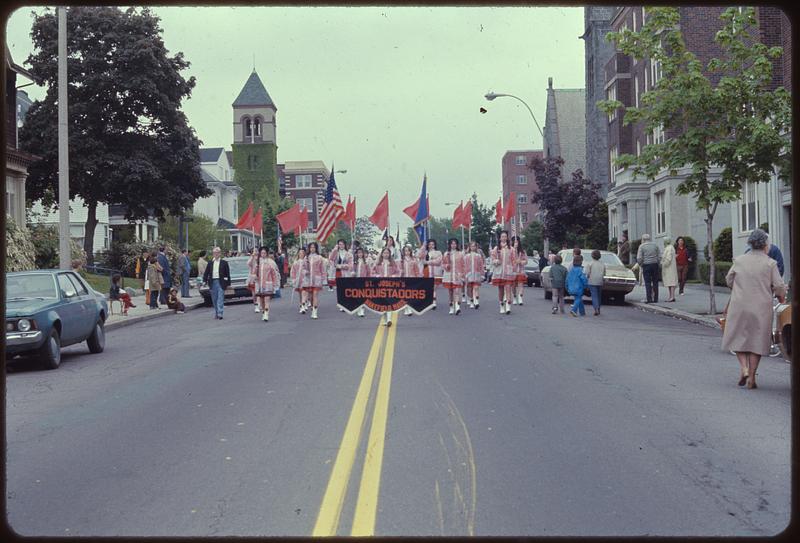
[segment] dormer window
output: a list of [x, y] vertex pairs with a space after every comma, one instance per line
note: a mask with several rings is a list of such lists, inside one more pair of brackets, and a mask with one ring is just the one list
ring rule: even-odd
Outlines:
[[256, 137], [260, 137], [261, 135], [261, 123], [260, 119], [256, 118], [254, 121], [254, 133]]
[[246, 118], [244, 121], [245, 127], [245, 137], [251, 137], [252, 135], [252, 124], [250, 119]]

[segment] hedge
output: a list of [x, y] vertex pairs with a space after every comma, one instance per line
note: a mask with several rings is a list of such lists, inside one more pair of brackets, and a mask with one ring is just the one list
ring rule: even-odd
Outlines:
[[5, 272], [25, 271], [35, 269], [35, 248], [30, 233], [26, 227], [19, 227], [11, 217], [6, 215], [6, 249]]
[[[717, 261], [715, 264], [715, 285], [720, 286], [727, 286], [725, 279], [728, 272], [732, 266], [732, 262], [722, 261]], [[708, 285], [710, 267], [708, 262], [702, 262], [698, 264], [699, 274], [699, 278], [702, 284]]]

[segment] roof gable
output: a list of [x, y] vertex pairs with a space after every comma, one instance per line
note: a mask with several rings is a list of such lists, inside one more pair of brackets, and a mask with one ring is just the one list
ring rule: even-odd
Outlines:
[[270, 106], [276, 109], [275, 105], [264, 86], [255, 69], [250, 75], [244, 86], [236, 99], [233, 103], [233, 107], [250, 106]]
[[223, 148], [199, 148], [200, 160], [201, 163], [216, 162], [219, 160], [220, 155], [223, 151]]

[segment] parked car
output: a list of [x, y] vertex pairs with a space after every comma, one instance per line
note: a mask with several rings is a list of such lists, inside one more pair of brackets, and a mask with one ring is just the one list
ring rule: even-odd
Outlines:
[[775, 309], [776, 320], [776, 324], [774, 332], [774, 342], [778, 344], [783, 358], [789, 362], [792, 362], [791, 337], [792, 313], [791, 304], [786, 303], [777, 305]]
[[[253, 293], [247, 287], [247, 279], [249, 275], [249, 269], [247, 265], [249, 257], [244, 256], [240, 257], [231, 257], [223, 259], [228, 262], [230, 273], [231, 283], [225, 291], [225, 301], [236, 301], [245, 299], [252, 300]], [[203, 298], [205, 305], [209, 307], [212, 305], [211, 293], [209, 284], [202, 283], [199, 289], [200, 294]], [[211, 260], [208, 265], [211, 266]]]
[[[636, 282], [633, 272], [624, 266], [615, 253], [608, 251], [600, 251], [601, 255], [600, 261], [606, 264], [606, 272], [604, 279], [602, 294], [602, 302], [606, 304], [612, 300], [616, 303], [624, 303], [624, 297], [634, 289]], [[550, 266], [548, 265], [541, 272], [541, 283], [545, 290], [544, 295], [547, 300], [552, 298], [550, 275]], [[563, 266], [568, 267], [572, 263], [573, 249], [559, 250]], [[592, 249], [581, 249], [581, 253], [584, 258], [584, 269], [591, 256]], [[589, 292], [586, 288], [584, 295], [589, 296]]]
[[57, 369], [61, 362], [61, 348], [70, 345], [86, 341], [91, 354], [104, 351], [105, 341], [104, 323], [108, 314], [108, 304], [104, 295], [96, 291], [75, 272], [56, 270], [36, 270], [32, 271], [8, 273], [6, 277], [6, 360], [21, 356], [32, 355], [41, 360], [47, 369]]
[[531, 258], [525, 266], [524, 268], [527, 279], [527, 286], [535, 285], [537, 287], [541, 287], [541, 273], [539, 267], [538, 258], [538, 254], [535, 258]]

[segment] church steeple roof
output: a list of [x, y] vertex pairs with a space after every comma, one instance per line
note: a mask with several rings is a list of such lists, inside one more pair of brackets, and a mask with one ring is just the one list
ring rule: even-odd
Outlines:
[[232, 103], [233, 107], [242, 106], [270, 106], [276, 109], [275, 105], [264, 86], [256, 71], [254, 69], [235, 101]]

